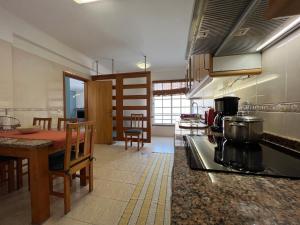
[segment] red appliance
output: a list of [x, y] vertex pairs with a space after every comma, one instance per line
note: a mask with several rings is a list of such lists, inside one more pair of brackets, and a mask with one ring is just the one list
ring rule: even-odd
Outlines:
[[208, 126], [212, 126], [214, 122], [214, 119], [216, 115], [216, 113], [213, 108], [211, 108], [208, 110], [207, 119], [207, 124]]

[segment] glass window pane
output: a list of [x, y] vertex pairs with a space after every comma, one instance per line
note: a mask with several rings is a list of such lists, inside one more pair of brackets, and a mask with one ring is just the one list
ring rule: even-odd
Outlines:
[[163, 113], [166, 114], [171, 114], [171, 108], [163, 108]]
[[190, 107], [190, 100], [184, 99], [182, 99], [182, 107]]
[[155, 117], [153, 118], [158, 119], [162, 119], [164, 117], [161, 115], [155, 115]]
[[163, 90], [170, 90], [171, 88], [171, 83], [163, 83]]
[[176, 107], [180, 107], [181, 106], [180, 103], [181, 102], [180, 99], [173, 99], [173, 103], [172, 101], [173, 105], [171, 106]]
[[173, 108], [173, 113], [172, 111], [173, 115], [176, 114], [180, 114], [181, 112], [181, 108]]
[[182, 109], [181, 113], [185, 114], [189, 114], [190, 112], [190, 108], [182, 108]]
[[171, 107], [171, 99], [164, 99], [163, 102], [163, 107]]
[[162, 108], [155, 108], [154, 111], [155, 114], [162, 114], [163, 110], [162, 112]]
[[162, 100], [155, 100], [154, 103], [154, 107], [162, 107], [163, 103], [162, 105]]
[[167, 124], [171, 124], [171, 120], [163, 120], [163, 123]]
[[162, 120], [156, 119], [155, 118], [154, 123], [161, 124], [162, 122]]
[[154, 90], [162, 90], [162, 83], [155, 83], [153, 87]]
[[163, 118], [163, 120], [170, 120], [171, 119], [171, 115], [164, 115]]

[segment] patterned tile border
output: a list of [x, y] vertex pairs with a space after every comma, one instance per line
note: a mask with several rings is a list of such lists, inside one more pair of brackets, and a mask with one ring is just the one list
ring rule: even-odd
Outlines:
[[287, 103], [269, 104], [261, 104], [263, 105], [255, 104], [245, 104], [240, 106], [239, 110], [245, 111], [249, 111], [268, 112], [289, 112], [300, 113], [300, 102], [295, 102], [293, 103]]

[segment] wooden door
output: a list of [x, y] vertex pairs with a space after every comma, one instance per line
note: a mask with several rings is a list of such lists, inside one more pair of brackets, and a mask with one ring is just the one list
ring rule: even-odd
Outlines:
[[113, 121], [112, 114], [112, 81], [88, 81], [88, 119], [96, 122], [95, 143], [98, 144], [112, 144]]

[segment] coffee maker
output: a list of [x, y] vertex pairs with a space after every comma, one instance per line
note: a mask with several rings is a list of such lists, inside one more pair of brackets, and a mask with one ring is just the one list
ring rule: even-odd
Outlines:
[[222, 120], [224, 116], [233, 116], [237, 114], [238, 110], [238, 103], [240, 99], [241, 98], [236, 97], [226, 96], [227, 97], [218, 98], [214, 100], [215, 102], [215, 109], [217, 114], [216, 115], [214, 119], [214, 123], [212, 127], [211, 128], [212, 131], [217, 132], [223, 132], [223, 122]]

